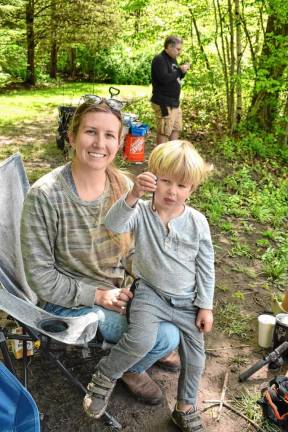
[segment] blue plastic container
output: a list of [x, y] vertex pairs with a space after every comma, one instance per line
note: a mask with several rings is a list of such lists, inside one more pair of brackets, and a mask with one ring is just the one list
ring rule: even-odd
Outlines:
[[131, 127], [130, 128], [130, 134], [134, 136], [142, 136], [146, 135], [149, 129], [149, 126], [146, 124], [142, 123], [138, 124], [132, 123]]

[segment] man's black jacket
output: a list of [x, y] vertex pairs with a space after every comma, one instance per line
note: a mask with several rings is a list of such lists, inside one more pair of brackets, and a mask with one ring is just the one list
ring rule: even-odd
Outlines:
[[172, 58], [163, 50], [160, 54], [154, 57], [151, 67], [152, 85], [153, 88], [151, 101], [156, 104], [162, 106], [174, 107], [178, 107], [179, 105], [181, 86], [180, 81], [185, 75], [181, 70], [178, 65], [176, 60]]

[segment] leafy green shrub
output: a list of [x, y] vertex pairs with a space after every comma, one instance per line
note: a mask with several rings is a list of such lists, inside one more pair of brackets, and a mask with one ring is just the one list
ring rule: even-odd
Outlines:
[[155, 116], [153, 110], [152, 112], [151, 104], [148, 98], [146, 96], [131, 102], [125, 107], [125, 111], [128, 112], [138, 113], [137, 114], [141, 120], [143, 122], [147, 124], [151, 127], [155, 127]]
[[276, 136], [272, 134], [258, 134], [254, 132], [250, 132], [238, 139], [226, 138], [221, 142], [219, 143], [219, 147], [227, 159], [235, 160], [244, 156], [248, 157], [249, 159], [259, 157], [263, 159], [272, 158], [276, 158], [285, 163], [288, 163], [288, 147], [278, 141]]
[[146, 52], [128, 49], [121, 45], [118, 45], [100, 52], [96, 54], [95, 60], [94, 75], [96, 81], [113, 82], [119, 84], [133, 84], [144, 85], [150, 83], [150, 71], [153, 54], [149, 51]]
[[0, 50], [1, 64], [1, 68], [4, 73], [9, 75], [14, 78], [24, 80], [26, 76], [26, 69], [27, 65], [26, 54], [25, 48], [17, 44], [11, 44]]

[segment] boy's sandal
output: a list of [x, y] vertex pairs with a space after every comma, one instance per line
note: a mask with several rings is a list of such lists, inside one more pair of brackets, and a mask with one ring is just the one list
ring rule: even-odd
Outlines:
[[93, 374], [91, 382], [87, 385], [87, 392], [84, 398], [83, 403], [83, 408], [87, 415], [96, 419], [100, 418], [104, 413], [107, 407], [108, 403], [116, 382], [111, 380], [99, 371], [99, 370], [95, 370], [97, 371]]
[[200, 414], [198, 410], [186, 413], [179, 411], [175, 409], [172, 414], [172, 420], [179, 428], [182, 432], [205, 432], [205, 430]]

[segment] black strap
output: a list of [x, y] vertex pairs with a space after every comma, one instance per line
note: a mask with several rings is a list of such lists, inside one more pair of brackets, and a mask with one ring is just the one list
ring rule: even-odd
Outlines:
[[[127, 304], [126, 311], [126, 316], [128, 324], [130, 324], [130, 312], [131, 306], [133, 299], [133, 297], [131, 300], [130, 298]], [[134, 293], [136, 289], [137, 285], [137, 280], [138, 282], [139, 278], [135, 278], [130, 288], [130, 292], [132, 292], [134, 298], [134, 294]]]
[[169, 113], [168, 112], [168, 107], [164, 105], [160, 105], [161, 113], [162, 117], [167, 117]]

